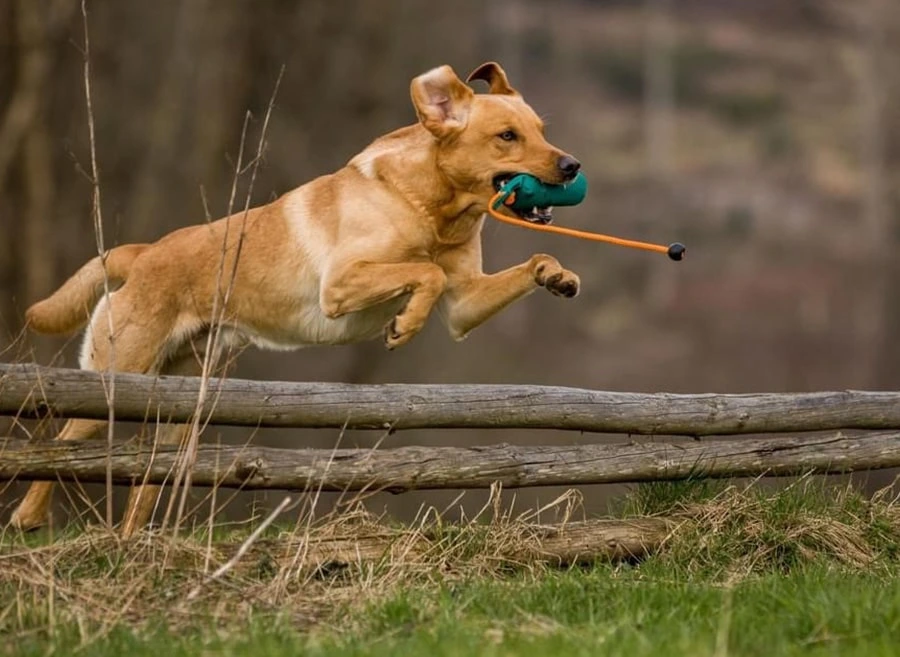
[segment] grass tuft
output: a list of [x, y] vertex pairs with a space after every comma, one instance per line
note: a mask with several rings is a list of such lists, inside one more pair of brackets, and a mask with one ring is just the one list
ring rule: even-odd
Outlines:
[[679, 523], [656, 560], [687, 575], [703, 571], [716, 576], [738, 578], [772, 572], [786, 572], [798, 567], [818, 563], [858, 569], [870, 569], [896, 562], [900, 543], [900, 512], [893, 500], [883, 493], [870, 500], [850, 485], [838, 487], [807, 477], [775, 490], [765, 489], [757, 484], [741, 487], [729, 485], [714, 493], [715, 487], [705, 484], [693, 489], [680, 490], [676, 487], [637, 495], [645, 507], [661, 509], [679, 519]]
[[[532, 513], [513, 516], [501, 502], [498, 490], [477, 516], [451, 523], [433, 509], [423, 509], [413, 524], [402, 526], [370, 513], [358, 501], [318, 520], [305, 508], [293, 524], [257, 528], [214, 527], [211, 537], [204, 521], [194, 533], [146, 532], [126, 542], [100, 524], [52, 535], [0, 535], [0, 634], [12, 638], [18, 654], [83, 651], [93, 654], [146, 654], [136, 647], [146, 640], [168, 654], [196, 654], [196, 640], [211, 650], [227, 647], [229, 654], [394, 654], [408, 650], [467, 655], [483, 646], [498, 646], [497, 655], [540, 650], [587, 654], [607, 640], [637, 655], [668, 647], [684, 654], [710, 654], [724, 632], [718, 623], [750, 625], [753, 617], [771, 617], [775, 608], [798, 626], [783, 630], [791, 641], [835, 642], [831, 631], [850, 632], [854, 626], [900, 627], [900, 599], [894, 593], [900, 566], [900, 512], [886, 492], [869, 499], [850, 487], [825, 486], [819, 479], [804, 478], [779, 488], [698, 481], [637, 486], [619, 512], [634, 527], [646, 516], [665, 517], [661, 550], [643, 559], [614, 563], [584, 555], [562, 569], [546, 548], [555, 534]], [[569, 524], [581, 499], [573, 494], [561, 497], [540, 515], [556, 515]], [[849, 605], [853, 587], [866, 589], [858, 605], [887, 605], [866, 615]], [[791, 605], [811, 605], [823, 619], [817, 624]], [[669, 627], [671, 641], [655, 636], [656, 627]]]

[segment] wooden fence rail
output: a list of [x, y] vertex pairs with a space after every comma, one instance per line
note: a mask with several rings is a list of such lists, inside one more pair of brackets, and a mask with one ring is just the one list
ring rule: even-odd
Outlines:
[[[842, 473], [900, 466], [900, 432], [886, 432], [857, 436], [809, 436], [699, 442], [532, 447], [497, 445], [482, 447], [403, 447], [372, 450], [354, 449], [279, 449], [266, 447], [199, 445], [192, 477], [194, 485], [253, 489], [324, 490], [336, 491], [487, 488], [497, 481], [507, 488], [552, 485], [577, 485], [709, 477]], [[68, 442], [31, 442], [20, 439], [0, 439], [0, 480], [52, 479], [105, 482], [109, 463], [114, 483], [128, 483], [146, 476], [149, 483], [166, 483], [181, 455], [175, 446], [140, 444], [136, 441], [116, 442], [110, 452], [104, 441]]]
[[[618, 433], [697, 436], [849, 429], [900, 430], [900, 392], [843, 391], [794, 394], [688, 395], [609, 392], [559, 387], [507, 385], [358, 385], [331, 383], [260, 382], [234, 379], [211, 380], [209, 399], [201, 411], [212, 424], [279, 427], [376, 429], [449, 428], [537, 428]], [[31, 418], [52, 414], [64, 417], [107, 418], [108, 406], [104, 377], [96, 373], [28, 365], [0, 364], [0, 414]], [[194, 415], [200, 382], [197, 378], [163, 377], [117, 374], [114, 407], [117, 419], [139, 421], [159, 416], [172, 421], [186, 421]]]

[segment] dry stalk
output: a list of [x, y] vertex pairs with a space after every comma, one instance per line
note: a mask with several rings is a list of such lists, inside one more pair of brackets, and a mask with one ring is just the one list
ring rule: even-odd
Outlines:
[[[250, 535], [241, 545], [233, 557], [214, 572], [209, 578], [206, 583], [214, 581], [218, 579], [233, 568], [246, 553], [263, 532], [287, 507], [292, 501], [288, 495], [282, 501], [273, 511]], [[190, 591], [186, 598], [189, 601], [195, 599], [202, 589], [200, 584]]]
[[[309, 502], [309, 507], [306, 513], [299, 516], [292, 536], [295, 537], [302, 523], [304, 538], [308, 538], [315, 513], [322, 491], [322, 481], [320, 483]], [[307, 540], [301, 542], [301, 547], [296, 551], [292, 560], [286, 572], [286, 578], [283, 578], [283, 582], [290, 578], [290, 574], [298, 561], [304, 561], [306, 557], [306, 550], [309, 544]], [[326, 465], [326, 472], [333, 461], [335, 452], [338, 448], [345, 434], [343, 429], [339, 434]]]
[[[225, 228], [217, 271], [214, 297], [207, 340], [201, 363], [201, 384], [189, 430], [188, 445], [182, 445], [183, 452], [172, 483], [170, 498], [162, 524], [164, 530], [167, 526], [175, 506], [181, 484], [185, 483], [184, 497], [190, 485], [190, 472], [196, 457], [196, 446], [192, 447], [191, 442], [195, 435], [199, 433], [199, 421], [206, 398], [209, 376], [202, 373], [212, 370], [213, 361], [211, 351], [216, 343], [216, 327], [220, 326], [224, 311], [220, 306], [221, 288], [226, 262], [228, 240], [234, 201], [236, 196], [238, 183], [241, 172], [248, 128], [251, 115], [247, 111], [242, 127], [238, 153], [232, 178], [232, 184], [226, 214]], [[176, 516], [173, 534], [177, 533], [182, 511], [180, 504]], [[204, 204], [208, 221], [212, 221], [205, 203]]]
[[201, 385], [181, 465], [178, 469], [173, 487], [171, 500], [175, 499], [178, 484], [183, 481], [183, 485], [174, 522], [173, 531], [177, 533], [183, 519], [200, 435], [208, 422], [208, 417], [201, 422], [202, 414], [208, 393], [208, 381], [218, 366], [222, 329], [228, 302], [234, 286], [245, 234], [254, 185], [265, 146], [269, 123], [284, 71], [284, 66], [280, 71], [267, 107], [257, 147], [256, 155], [250, 164], [251, 172], [233, 261], [224, 292], [222, 288], [228, 249], [228, 235], [238, 179], [242, 172], [241, 168], [247, 125], [245, 118], [239, 155], [235, 171], [226, 219], [226, 225], [216, 282], [216, 294], [213, 301], [212, 315], [201, 370]]
[[[90, 178], [92, 189], [92, 217], [97, 250], [103, 269], [103, 299], [107, 306], [106, 316], [109, 345], [109, 359], [107, 365], [108, 384], [106, 388], [107, 402], [109, 406], [107, 437], [109, 451], [111, 455], [114, 436], [115, 364], [116, 357], [114, 324], [112, 308], [110, 301], [110, 283], [106, 264], [107, 252], [104, 243], [100, 180], [96, 149], [95, 125], [91, 89], [90, 42], [87, 9], [87, 0], [81, 0], [81, 8], [84, 38], [83, 57], [83, 72], [89, 136], [91, 169]], [[107, 458], [106, 500], [106, 525], [113, 527], [113, 501], [112, 468], [111, 458]]]

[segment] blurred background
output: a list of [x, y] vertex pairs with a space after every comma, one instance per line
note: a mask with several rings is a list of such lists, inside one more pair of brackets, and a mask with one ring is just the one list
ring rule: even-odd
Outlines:
[[[300, 381], [526, 383], [637, 391], [728, 392], [900, 388], [900, 275], [893, 252], [900, 242], [897, 183], [900, 178], [900, 6], [887, 0], [760, 0], [750, 3], [733, 0], [457, 0], [440, 4], [410, 0], [249, 0], [232, 2], [159, 0], [153, 3], [89, 2], [93, 96], [106, 244], [153, 240], [175, 228], [204, 220], [204, 195], [215, 218], [225, 213], [244, 115], [252, 112], [248, 141], [254, 148], [278, 72], [285, 67], [252, 200], [258, 205], [343, 164], [378, 135], [416, 120], [407, 91], [411, 77], [446, 62], [462, 76], [487, 59], [502, 62], [515, 86], [547, 121], [549, 140], [579, 157], [590, 183], [589, 199], [579, 207], [556, 210], [556, 223], [657, 242], [683, 241], [689, 248], [687, 260], [677, 265], [663, 257], [487, 223], [484, 233], [486, 269], [492, 271], [520, 262], [535, 252], [550, 252], [582, 276], [583, 292], [574, 302], [535, 293], [455, 345], [436, 319], [410, 345], [390, 354], [378, 343], [277, 354], [245, 352], [233, 376]], [[78, 0], [0, 0], [0, 351], [3, 359], [76, 366], [77, 341], [21, 335], [23, 310], [51, 291], [97, 251], [90, 210], [89, 151], [82, 68], [82, 19]], [[605, 437], [551, 432], [416, 431], [385, 437], [363, 432], [343, 435], [341, 446], [513, 442], [523, 444], [609, 440]], [[258, 444], [334, 446], [337, 431], [259, 431]], [[374, 498], [372, 506], [403, 516], [425, 501], [451, 500], [450, 493]], [[619, 487], [587, 488], [588, 508], [600, 508]], [[519, 506], [553, 499], [559, 490], [520, 492]], [[209, 431], [206, 439], [246, 440], [247, 431]], [[17, 484], [3, 494], [5, 505], [24, 489]], [[485, 496], [469, 492], [465, 499], [476, 507]]]

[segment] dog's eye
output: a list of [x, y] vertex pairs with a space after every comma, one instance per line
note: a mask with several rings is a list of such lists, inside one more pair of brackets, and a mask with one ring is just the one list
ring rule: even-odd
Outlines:
[[512, 130], [507, 130], [502, 132], [498, 135], [502, 140], [507, 141], [513, 141], [517, 139], [518, 135]]

